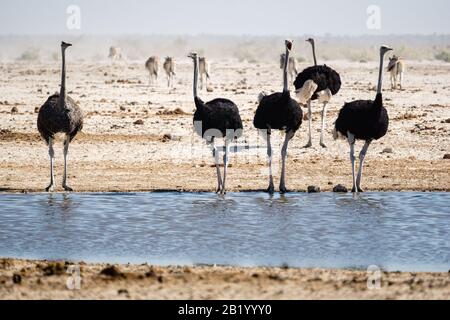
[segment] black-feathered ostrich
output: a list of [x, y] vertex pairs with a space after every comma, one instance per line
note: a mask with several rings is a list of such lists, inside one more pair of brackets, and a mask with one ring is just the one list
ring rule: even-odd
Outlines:
[[337, 94], [339, 92], [341, 85], [340, 75], [333, 69], [325, 65], [317, 65], [317, 62], [314, 39], [310, 38], [305, 41], [310, 43], [312, 46], [314, 61], [314, 66], [307, 68], [299, 74], [294, 82], [296, 93], [300, 103], [304, 105], [307, 104], [308, 108], [309, 139], [304, 148], [308, 148], [312, 146], [311, 128], [312, 122], [311, 100], [318, 100], [319, 103], [323, 103], [320, 142], [321, 147], [327, 148], [324, 142], [324, 133], [326, 121], [326, 108], [332, 96]]
[[[385, 136], [388, 130], [389, 120], [387, 110], [383, 107], [382, 90], [383, 63], [385, 54], [392, 49], [383, 45], [380, 49], [380, 62], [377, 94], [374, 101], [370, 100], [360, 100], [347, 103], [343, 106], [335, 123], [334, 138], [336, 139], [340, 136], [347, 137], [350, 147], [350, 156], [352, 168], [353, 187], [352, 192], [363, 192], [360, 185], [361, 181], [363, 164], [366, 154], [371, 142], [379, 139]], [[354, 146], [356, 140], [364, 140], [365, 144], [360, 153], [360, 163], [357, 177], [355, 177], [355, 165]]]
[[62, 60], [62, 67], [60, 92], [49, 97], [45, 103], [41, 107], [38, 114], [37, 125], [39, 132], [48, 145], [49, 149], [50, 163], [50, 185], [44, 190], [49, 191], [54, 191], [54, 173], [53, 169], [54, 161], [54, 151], [53, 147], [55, 135], [59, 133], [65, 134], [64, 147], [64, 174], [62, 184], [63, 188], [67, 191], [74, 191], [67, 184], [67, 157], [69, 144], [82, 128], [83, 124], [83, 115], [82, 111], [75, 101], [66, 95], [66, 89], [65, 82], [66, 78], [65, 55], [66, 49], [72, 44], [61, 42]]
[[[198, 69], [199, 61], [197, 53], [193, 52], [187, 56], [192, 58], [194, 63], [194, 69], [193, 92], [196, 109], [194, 116], [194, 130], [210, 144], [215, 162], [217, 173], [218, 186], [216, 193], [225, 194], [226, 190], [226, 180], [229, 158], [230, 142], [242, 135], [243, 127], [238, 108], [235, 103], [227, 99], [219, 98], [213, 100], [205, 103], [197, 96]], [[215, 144], [215, 138], [223, 138], [225, 143], [225, 152], [223, 157], [224, 169], [223, 179], [222, 181], [219, 165], [218, 150]]]
[[287, 192], [285, 185], [285, 166], [288, 144], [290, 140], [294, 137], [295, 133], [301, 126], [303, 114], [300, 106], [295, 100], [291, 98], [288, 86], [288, 79], [287, 70], [289, 58], [289, 54], [292, 48], [292, 41], [285, 40], [286, 57], [283, 72], [283, 92], [275, 93], [267, 96], [262, 92], [259, 97], [259, 104], [254, 117], [254, 126], [258, 129], [266, 131], [267, 143], [267, 151], [269, 166], [269, 186], [267, 190], [270, 194], [274, 192], [274, 187], [272, 171], [272, 151], [270, 139], [271, 135], [271, 130], [283, 130], [286, 134], [281, 153], [282, 157], [282, 168], [280, 182], [280, 192], [283, 193]]

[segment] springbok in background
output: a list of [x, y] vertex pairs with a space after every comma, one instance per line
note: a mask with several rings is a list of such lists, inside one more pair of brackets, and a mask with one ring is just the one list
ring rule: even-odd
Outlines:
[[145, 68], [148, 70], [149, 74], [149, 85], [152, 85], [156, 80], [157, 82], [158, 72], [158, 65], [159, 61], [158, 57], [154, 56], [152, 56], [146, 61], [145, 66]]
[[[297, 63], [295, 57], [289, 57], [288, 66], [288, 74], [290, 77], [290, 81], [288, 82], [293, 82], [295, 79], [298, 73], [297, 67]], [[284, 53], [283, 52], [280, 56], [280, 69], [284, 69], [285, 59], [286, 54]]]
[[109, 54], [108, 58], [110, 58], [112, 62], [116, 61], [117, 60], [121, 60], [122, 58], [121, 48], [119, 47], [111, 46], [109, 50]]
[[210, 79], [209, 72], [209, 65], [205, 57], [199, 57], [199, 65], [200, 83], [200, 87], [201, 91], [203, 89], [204, 77], [204, 75], [206, 80], [205, 82], [206, 88], [208, 85], [208, 79]]
[[163, 67], [166, 73], [167, 79], [167, 84], [169, 88], [172, 87], [173, 87], [173, 79], [175, 75], [175, 61], [173, 57], [166, 57], [164, 62]]
[[402, 89], [402, 84], [405, 68], [405, 64], [403, 59], [395, 55], [391, 58], [389, 58], [389, 63], [387, 69], [390, 73], [391, 84], [391, 88], [394, 90], [398, 88], [398, 84], [401, 91]]

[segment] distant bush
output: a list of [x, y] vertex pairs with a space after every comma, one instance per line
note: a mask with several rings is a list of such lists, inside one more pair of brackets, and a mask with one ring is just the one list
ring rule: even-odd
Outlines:
[[35, 61], [39, 59], [39, 53], [37, 50], [29, 49], [31, 50], [27, 50], [21, 54], [21, 55], [18, 59], [18, 60], [25, 61]]
[[448, 51], [442, 51], [436, 54], [435, 55], [435, 59], [447, 62], [450, 62], [450, 52]]

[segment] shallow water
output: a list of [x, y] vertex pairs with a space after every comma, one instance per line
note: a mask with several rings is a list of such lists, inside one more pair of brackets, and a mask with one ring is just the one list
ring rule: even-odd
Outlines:
[[245, 265], [286, 265], [298, 267], [363, 268], [374, 265], [390, 270], [411, 271], [449, 271], [450, 265], [450, 193], [367, 193], [356, 197], [350, 194], [290, 194], [283, 196], [258, 193], [234, 193], [221, 197], [214, 194], [175, 193], [91, 194], [66, 194], [0, 194], [0, 256], [6, 257], [79, 260], [98, 262], [173, 264], [190, 264], [195, 263]]

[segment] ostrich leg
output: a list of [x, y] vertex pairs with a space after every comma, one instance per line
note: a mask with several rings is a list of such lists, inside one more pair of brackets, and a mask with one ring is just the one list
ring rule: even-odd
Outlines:
[[216, 193], [220, 193], [222, 190], [222, 180], [219, 165], [219, 157], [218, 150], [216, 146], [213, 138], [211, 142], [211, 144], [212, 154], [215, 160], [215, 162], [217, 174], [218, 187], [217, 188]]
[[222, 187], [221, 193], [223, 196], [226, 192], [226, 179], [228, 166], [229, 160], [229, 141], [226, 137], [225, 139], [225, 152], [223, 157], [224, 169], [224, 173]]
[[352, 178], [353, 186], [352, 191], [353, 193], [358, 192], [356, 185], [355, 170], [355, 158], [354, 154], [355, 140], [355, 136], [349, 132], [347, 136], [350, 147], [350, 157], [352, 169]]
[[269, 168], [269, 186], [267, 190], [268, 193], [273, 194], [274, 192], [273, 172], [272, 171], [272, 156], [271, 137], [271, 129], [268, 129], [267, 132], [267, 152]]
[[322, 117], [321, 131], [320, 140], [320, 145], [324, 148], [328, 147], [324, 144], [324, 134], [326, 122], [326, 110], [328, 102], [326, 102], [323, 104]]
[[361, 188], [360, 184], [361, 182], [363, 166], [364, 160], [369, 147], [371, 143], [371, 140], [367, 140], [364, 145], [361, 151], [359, 156], [360, 160], [359, 168], [357, 177], [356, 182], [356, 184], [358, 192], [364, 192]]
[[304, 147], [304, 148], [308, 148], [312, 147], [312, 132], [311, 134], [312, 126], [312, 115], [311, 104], [311, 100], [308, 100], [307, 104], [308, 106], [308, 120], [309, 134], [309, 138], [308, 142]]
[[49, 148], [50, 166], [50, 182], [49, 186], [44, 190], [48, 192], [53, 192], [54, 190], [54, 153], [53, 142], [53, 138], [49, 138], [48, 144]]
[[283, 194], [287, 192], [287, 190], [285, 186], [285, 174], [286, 164], [287, 150], [289, 141], [293, 138], [294, 134], [294, 132], [290, 131], [286, 133], [285, 140], [282, 149], [281, 153], [282, 159], [282, 168], [280, 182], [280, 186], [279, 188], [281, 193]]
[[67, 136], [64, 142], [64, 172], [62, 185], [65, 191], [73, 191], [73, 189], [67, 185], [67, 158], [70, 140], [70, 138], [71, 137]]

